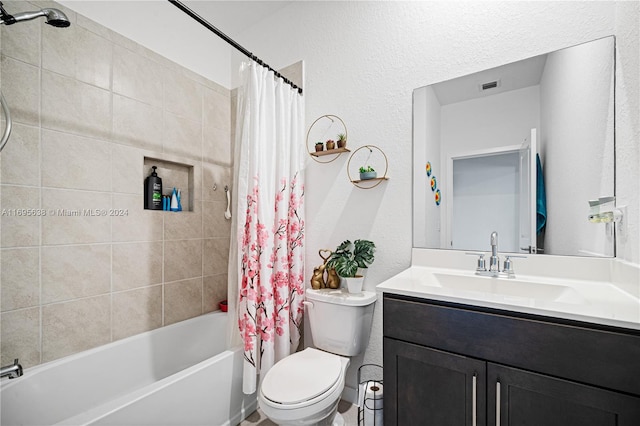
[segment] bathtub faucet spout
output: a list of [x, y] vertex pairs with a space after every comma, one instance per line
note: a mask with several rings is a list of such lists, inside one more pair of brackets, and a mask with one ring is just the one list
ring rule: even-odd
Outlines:
[[0, 367], [0, 378], [8, 377], [11, 379], [19, 377], [23, 375], [23, 368], [19, 363], [19, 359], [16, 358], [14, 361], [14, 364], [6, 366]]

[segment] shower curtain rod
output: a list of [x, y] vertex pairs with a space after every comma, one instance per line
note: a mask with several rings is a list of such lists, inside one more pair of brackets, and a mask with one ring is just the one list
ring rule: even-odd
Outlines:
[[178, 0], [167, 0], [205, 27], [217, 35], [233, 47], [248, 57], [262, 66], [265, 67], [274, 72], [276, 77], [281, 79], [286, 83], [290, 85], [297, 90], [299, 94], [302, 94], [302, 89], [292, 82], [283, 76], [277, 71], [257, 57], [217, 28], [211, 24], [188, 7]]

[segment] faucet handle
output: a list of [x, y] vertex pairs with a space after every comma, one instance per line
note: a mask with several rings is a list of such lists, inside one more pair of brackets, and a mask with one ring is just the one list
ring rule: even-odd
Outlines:
[[508, 274], [511, 278], [512, 277], [516, 274], [514, 274], [513, 265], [511, 259], [512, 258], [527, 258], [527, 256], [519, 255], [505, 255], [504, 265], [503, 268], [503, 272]]
[[474, 255], [478, 256], [477, 265], [476, 271], [486, 271], [485, 258], [484, 259], [485, 253], [479, 252], [467, 252], [464, 254], [469, 255]]

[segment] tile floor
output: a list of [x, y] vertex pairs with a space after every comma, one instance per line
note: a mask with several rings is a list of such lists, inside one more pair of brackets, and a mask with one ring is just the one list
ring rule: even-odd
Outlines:
[[[338, 410], [342, 415], [345, 421], [345, 426], [357, 426], [358, 424], [357, 420], [358, 414], [358, 407], [348, 402], [341, 400], [338, 407]], [[248, 416], [244, 421], [240, 423], [240, 426], [277, 426], [273, 422], [266, 417], [260, 410], [258, 410]]]

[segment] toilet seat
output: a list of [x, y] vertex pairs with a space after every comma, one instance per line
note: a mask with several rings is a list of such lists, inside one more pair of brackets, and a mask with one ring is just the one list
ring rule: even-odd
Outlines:
[[308, 348], [285, 358], [272, 367], [266, 375], [261, 386], [261, 392], [264, 398], [281, 409], [294, 408], [299, 408], [316, 403], [318, 399], [323, 399], [337, 385], [341, 378], [343, 366], [339, 356], [312, 348]]

